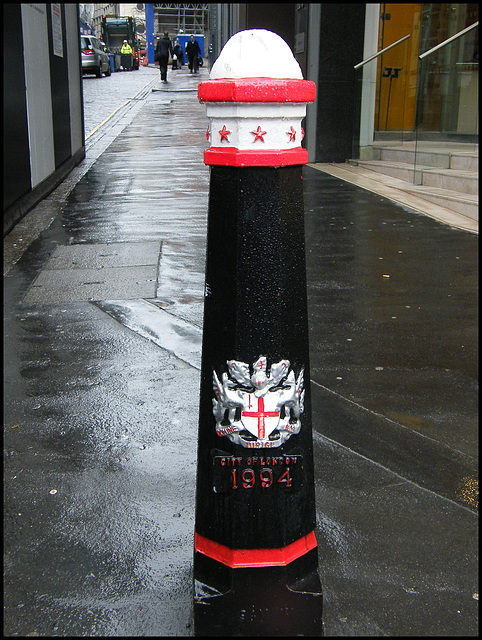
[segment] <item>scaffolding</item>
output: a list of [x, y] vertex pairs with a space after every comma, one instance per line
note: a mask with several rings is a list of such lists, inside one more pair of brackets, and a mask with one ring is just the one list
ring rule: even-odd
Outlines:
[[175, 4], [160, 3], [158, 4], [153, 4], [154, 12], [154, 35], [159, 36], [166, 31], [171, 34], [180, 33], [205, 35], [209, 28], [209, 4], [199, 3]]

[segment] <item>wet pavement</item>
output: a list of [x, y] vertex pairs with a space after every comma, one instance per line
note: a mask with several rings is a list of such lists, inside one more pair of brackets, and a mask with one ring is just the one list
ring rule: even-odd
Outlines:
[[[167, 86], [155, 78], [127, 114], [100, 127], [89, 141], [104, 146], [22, 222], [22, 234], [32, 239], [16, 252], [19, 232], [12, 232], [4, 241], [4, 504], [4, 635], [192, 636], [192, 568], [199, 381], [209, 169], [202, 163], [207, 120], [196, 94], [197, 83], [208, 76], [204, 68], [199, 77], [171, 73]], [[319, 557], [319, 569], [324, 591], [324, 635], [478, 635], [478, 487], [477, 464], [478, 370], [478, 238], [307, 166], [303, 169]]]

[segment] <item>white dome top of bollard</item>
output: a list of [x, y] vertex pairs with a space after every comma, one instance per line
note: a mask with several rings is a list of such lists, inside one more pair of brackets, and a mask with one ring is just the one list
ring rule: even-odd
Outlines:
[[314, 101], [316, 93], [315, 83], [303, 79], [302, 71], [287, 43], [277, 34], [261, 29], [238, 32], [226, 44], [212, 68], [209, 80], [198, 85], [198, 99], [207, 105], [207, 115], [211, 122], [205, 135], [212, 146], [204, 152], [205, 164], [243, 167], [248, 166], [266, 166], [277, 167], [308, 163], [308, 153], [301, 145], [304, 133], [301, 123], [306, 114], [306, 103]]
[[302, 71], [289, 46], [279, 35], [264, 29], [253, 29], [239, 32], [232, 36], [222, 50], [220, 55], [213, 65], [209, 79], [262, 77], [267, 78], [282, 78], [303, 79]]

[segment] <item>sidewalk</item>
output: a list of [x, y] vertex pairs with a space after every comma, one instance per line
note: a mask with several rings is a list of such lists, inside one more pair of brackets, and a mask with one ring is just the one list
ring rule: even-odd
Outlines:
[[[19, 229], [4, 241], [5, 338], [5, 398], [4, 479], [5, 508], [4, 635], [191, 636], [193, 530], [199, 382], [209, 170], [203, 163], [207, 123], [204, 106], [198, 103], [196, 87], [209, 73], [202, 68], [198, 77], [169, 71], [169, 83], [154, 82], [133, 117], [71, 189], [57, 190], [23, 220], [22, 230], [43, 229], [21, 254], [15, 252]], [[449, 226], [314, 168], [304, 167], [306, 240], [319, 554], [325, 606], [324, 631], [326, 636], [478, 635], [477, 396], [477, 235]]]

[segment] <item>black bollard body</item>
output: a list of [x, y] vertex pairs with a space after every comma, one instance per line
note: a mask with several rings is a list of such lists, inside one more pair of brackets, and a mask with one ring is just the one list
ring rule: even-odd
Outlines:
[[[199, 99], [207, 103], [211, 120], [209, 137], [212, 145], [205, 153], [205, 162], [211, 165], [200, 404], [194, 564], [194, 622], [196, 635], [322, 635], [322, 594], [318, 571], [315, 513], [304, 236], [304, 218], [301, 165], [307, 161], [306, 152], [299, 144], [302, 136], [301, 122], [307, 102], [314, 99], [314, 85], [301, 79], [245, 78], [227, 79], [223, 77], [200, 84]], [[279, 37], [262, 30], [238, 33], [230, 40], [252, 45], [249, 35], [262, 40]], [[276, 146], [266, 143], [277, 135]]]

